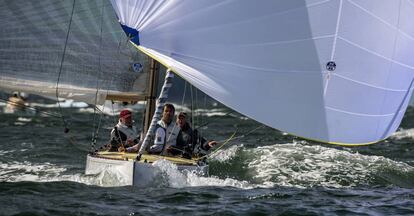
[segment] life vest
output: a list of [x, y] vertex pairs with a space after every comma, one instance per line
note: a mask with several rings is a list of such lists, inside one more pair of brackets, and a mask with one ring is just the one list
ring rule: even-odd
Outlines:
[[161, 153], [162, 150], [166, 150], [169, 146], [176, 146], [176, 142], [178, 134], [179, 134], [180, 130], [179, 126], [172, 122], [168, 125], [163, 121], [159, 120], [157, 124], [155, 132], [154, 143], [150, 148], [150, 152], [153, 153]]
[[135, 126], [129, 127], [119, 121], [118, 123], [111, 132], [111, 135], [113, 135], [113, 137], [116, 137], [121, 140], [123, 144], [127, 144], [125, 142], [129, 139], [133, 140], [137, 139], [137, 136], [138, 134]]

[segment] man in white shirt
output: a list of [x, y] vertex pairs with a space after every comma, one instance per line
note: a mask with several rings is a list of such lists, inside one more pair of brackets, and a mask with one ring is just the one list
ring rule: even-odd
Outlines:
[[177, 126], [173, 120], [174, 119], [175, 109], [172, 104], [165, 104], [163, 110], [162, 119], [158, 121], [155, 133], [154, 144], [150, 146], [149, 153], [154, 153], [165, 154], [166, 150], [177, 145], [177, 138], [181, 128]]

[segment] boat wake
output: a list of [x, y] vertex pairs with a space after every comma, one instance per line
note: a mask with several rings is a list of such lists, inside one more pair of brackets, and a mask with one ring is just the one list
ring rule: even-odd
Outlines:
[[[31, 163], [27, 161], [22, 162], [18, 162], [0, 163], [0, 181], [10, 182], [29, 181], [36, 181], [34, 182], [42, 181], [40, 182], [47, 181], [56, 181], [57, 176], [66, 171], [67, 169], [50, 163], [38, 164]], [[2, 153], [7, 153], [6, 151]]]
[[45, 163], [41, 164], [37, 163], [31, 163], [26, 161], [22, 162], [0, 163], [0, 181], [7, 182], [20, 182], [24, 181], [39, 182], [48, 182], [67, 181], [76, 182], [88, 185], [94, 185], [106, 187], [111, 187], [122, 186], [126, 185], [126, 180], [124, 176], [120, 171], [115, 169], [111, 170], [110, 168], [106, 169], [102, 172], [96, 175], [87, 175], [78, 173], [72, 174], [68, 173], [68, 168], [49, 163]]
[[[156, 174], [156, 180], [150, 183], [149, 187], [171, 187], [175, 188], [208, 186], [223, 187], [232, 187], [244, 189], [261, 188], [268, 188], [282, 186], [302, 188], [319, 187], [346, 188], [364, 186], [387, 186], [392, 185], [407, 188], [414, 188], [414, 167], [402, 162], [394, 161], [385, 157], [364, 155], [347, 149], [338, 149], [315, 145], [299, 143], [290, 143], [286, 144], [278, 144], [254, 148], [247, 148], [242, 145], [235, 145], [225, 150], [221, 150], [210, 159], [210, 177], [202, 177], [196, 173], [179, 171], [175, 165], [165, 160], [161, 160], [153, 163]], [[87, 175], [79, 173], [70, 173], [70, 168], [56, 165], [49, 163], [37, 164], [26, 162], [16, 162], [0, 163], [0, 181], [12, 182], [25, 181], [45, 182], [56, 181], [72, 181], [84, 184], [108, 187], [114, 187], [127, 185], [126, 177], [118, 170], [108, 168], [95, 175]]]
[[[225, 150], [215, 156], [211, 162], [211, 166], [220, 167], [215, 173], [220, 176], [233, 174], [232, 178], [239, 179], [249, 182], [248, 186], [253, 187], [272, 187], [279, 186], [298, 187], [302, 188], [318, 186], [339, 188], [372, 185], [394, 185], [407, 188], [414, 188], [414, 167], [402, 162], [395, 161], [381, 156], [372, 156], [359, 154], [348, 149], [338, 149], [300, 143], [289, 143], [287, 144], [279, 144], [249, 149], [242, 146], [244, 145], [233, 146], [233, 149]], [[232, 173], [229, 169], [237, 170]], [[214, 173], [213, 169], [210, 173]]]

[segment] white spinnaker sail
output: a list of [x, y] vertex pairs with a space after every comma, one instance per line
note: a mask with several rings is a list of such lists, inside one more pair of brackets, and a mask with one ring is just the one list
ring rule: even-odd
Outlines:
[[[120, 22], [125, 27], [137, 30], [140, 35], [133, 39], [138, 48], [155, 58], [201, 90], [226, 105], [258, 121], [275, 128], [303, 137], [320, 141], [347, 145], [372, 143], [387, 137], [397, 129], [404, 114], [413, 89], [414, 65], [414, 2], [407, 0], [364, 0], [299, 0], [289, 1], [265, 0], [261, 1], [239, 0], [165, 0], [144, 0], [140, 1], [126, 0], [111, 0]], [[327, 68], [327, 62], [331, 62], [332, 71]]]
[[[68, 98], [93, 104], [102, 104], [108, 94], [120, 97], [127, 95], [132, 96], [146, 95], [148, 73], [133, 71], [133, 65], [138, 62], [144, 63], [133, 46], [127, 43], [127, 38], [119, 24], [109, 1], [105, 0], [78, 1], [57, 1], [53, 0], [31, 1], [16, 0], [12, 1], [0, 0], [0, 89], [6, 91], [21, 91], [55, 98], [57, 82], [59, 78], [58, 93], [59, 97]], [[64, 54], [64, 59], [60, 76], [59, 73], [62, 60]], [[70, 30], [68, 34], [69, 24]]]

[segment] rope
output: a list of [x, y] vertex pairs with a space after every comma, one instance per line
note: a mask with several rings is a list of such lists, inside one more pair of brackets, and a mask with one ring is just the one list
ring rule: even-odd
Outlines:
[[190, 86], [191, 103], [191, 124], [193, 127], [195, 123], [194, 120], [194, 116], [193, 112], [194, 108], [193, 91], [193, 86]]
[[104, 112], [101, 112], [101, 114], [98, 125], [97, 126], [95, 130], [96, 116], [97, 101], [99, 89], [99, 78], [102, 71], [101, 62], [101, 57], [102, 51], [101, 53], [102, 45], [102, 32], [103, 26], [104, 8], [106, 7], [102, 7], [101, 10], [101, 15], [100, 38], [98, 62], [98, 68], [99, 68], [96, 80], [96, 84], [95, 101], [95, 105], [93, 117], [93, 127], [92, 138], [91, 147], [94, 152], [96, 149], [97, 136], [98, 136], [100, 126], [102, 118], [102, 113]]
[[199, 158], [199, 160], [203, 159], [207, 157], [211, 157], [209, 156], [212, 155], [215, 153], [225, 145], [231, 141], [237, 132], [237, 128], [236, 130], [226, 141], [212, 152], [209, 154], [203, 156]]
[[56, 86], [56, 96], [59, 109], [60, 113], [61, 113], [61, 117], [65, 127], [64, 132], [67, 133], [69, 132], [69, 128], [67, 127], [67, 123], [63, 115], [62, 109], [60, 104], [58, 92], [59, 90], [59, 84], [63, 66], [63, 64], [65, 57], [66, 49], [68, 41], [71, 24], [72, 23], [75, 6], [75, 0], [73, 0], [73, 5], [71, 15], [69, 22], [68, 29], [66, 37], [65, 44], [62, 56], [59, 72], [57, 81]]
[[183, 94], [181, 102], [181, 107], [183, 107], [185, 99], [186, 92], [187, 86], [187, 81], [185, 81], [185, 86], [184, 87]]
[[[193, 129], [196, 130], [197, 128], [197, 130], [211, 123], [209, 122], [205, 122], [205, 123]], [[236, 111], [232, 110], [230, 111], [223, 115], [223, 116], [227, 116], [232, 113]]]
[[217, 148], [212, 152], [209, 154], [203, 156], [199, 158], [199, 160], [203, 159], [207, 157], [211, 157], [212, 156], [225, 145], [231, 141], [232, 140], [234, 140], [242, 138], [246, 136], [259, 129], [264, 127], [264, 125], [261, 125], [255, 128], [256, 129], [251, 130], [245, 134], [235, 137], [234, 137], [237, 131], [237, 128], [236, 131], [227, 139], [218, 141], [216, 142], [220, 142], [224, 141], [224, 143]]

